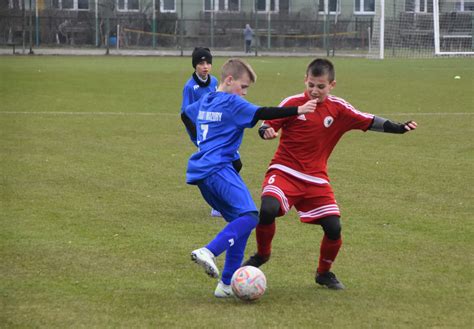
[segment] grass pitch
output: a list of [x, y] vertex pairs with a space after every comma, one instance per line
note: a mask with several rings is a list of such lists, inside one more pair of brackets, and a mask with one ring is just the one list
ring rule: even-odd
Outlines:
[[[272, 260], [262, 268], [268, 279], [268, 290], [260, 301], [248, 304], [230, 300], [217, 300], [212, 296], [216, 284], [189, 260], [190, 251], [207, 243], [224, 225], [222, 220], [209, 217], [210, 211], [195, 187], [186, 185], [184, 178], [187, 159], [194, 150], [178, 118], [182, 87], [192, 72], [190, 58], [4, 57], [0, 59], [0, 306], [0, 328], [238, 328], [473, 328], [473, 264], [473, 138], [474, 130], [473, 97], [474, 67], [472, 59], [402, 60], [371, 61], [358, 59], [335, 59], [338, 85], [333, 93], [346, 99], [359, 109], [399, 121], [413, 119], [419, 123], [419, 130], [402, 136], [369, 132], [350, 132], [338, 144], [329, 163], [329, 174], [342, 211], [344, 244], [333, 270], [348, 288], [339, 292], [329, 291], [314, 284], [314, 274], [321, 235], [321, 228], [299, 223], [294, 211], [279, 220]], [[303, 91], [304, 70], [310, 58], [251, 58], [259, 80], [249, 91], [248, 99], [260, 105], [277, 105], [284, 97]], [[242, 174], [258, 205], [260, 184], [278, 142], [259, 140], [256, 129], [247, 131], [241, 151], [244, 166]], [[246, 254], [256, 250], [253, 233]], [[225, 59], [215, 58], [214, 74]]]

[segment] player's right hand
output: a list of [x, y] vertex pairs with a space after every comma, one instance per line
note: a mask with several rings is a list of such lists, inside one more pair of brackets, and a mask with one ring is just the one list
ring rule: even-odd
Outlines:
[[310, 100], [303, 105], [298, 107], [298, 115], [309, 113], [311, 113], [315, 111], [317, 103], [317, 99], [312, 99], [314, 100]]

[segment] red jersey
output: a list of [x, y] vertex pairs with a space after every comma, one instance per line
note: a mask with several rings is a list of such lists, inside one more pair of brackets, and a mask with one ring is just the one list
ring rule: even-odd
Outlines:
[[[370, 127], [374, 116], [357, 110], [343, 99], [330, 95], [321, 103], [318, 103], [315, 112], [280, 119], [266, 120], [263, 124], [272, 127], [275, 131], [282, 130], [278, 148], [270, 164], [269, 169], [278, 169], [300, 179], [318, 184], [328, 184], [329, 180], [327, 173], [327, 161], [335, 146], [344, 133], [350, 130], [359, 129], [365, 131]], [[282, 101], [279, 106], [299, 106], [304, 104], [310, 99], [305, 92], [297, 95], [291, 96]]]

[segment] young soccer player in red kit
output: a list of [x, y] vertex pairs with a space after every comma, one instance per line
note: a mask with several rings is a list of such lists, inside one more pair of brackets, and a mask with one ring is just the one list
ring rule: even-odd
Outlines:
[[342, 244], [340, 214], [327, 174], [327, 161], [332, 151], [343, 134], [354, 129], [401, 134], [416, 129], [417, 125], [414, 121], [398, 123], [370, 114], [361, 112], [341, 98], [329, 94], [336, 84], [334, 65], [327, 59], [315, 59], [308, 65], [304, 82], [307, 89], [303, 93], [286, 98], [279, 106], [299, 106], [311, 99], [318, 99], [315, 112], [294, 117], [264, 121], [259, 130], [260, 136], [264, 139], [274, 139], [281, 133], [278, 149], [271, 161], [262, 186], [261, 204], [259, 220], [256, 230], [257, 252], [243, 264], [259, 267], [269, 260], [271, 253], [271, 243], [275, 233], [275, 218], [285, 215], [294, 205], [302, 223], [319, 224], [325, 232], [320, 247], [320, 255], [315, 278], [316, 283], [331, 289], [345, 289], [343, 285], [330, 270]]

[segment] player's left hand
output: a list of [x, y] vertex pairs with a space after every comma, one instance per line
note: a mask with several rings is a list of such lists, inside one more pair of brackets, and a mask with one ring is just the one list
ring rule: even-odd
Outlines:
[[408, 131], [415, 130], [417, 127], [417, 123], [414, 121], [410, 120], [410, 121], [405, 122], [404, 127], [406, 131]]
[[273, 129], [275, 128], [270, 127], [266, 129], [263, 136], [263, 139], [270, 140], [268, 139], [273, 139], [277, 137], [278, 137], [278, 133]]

